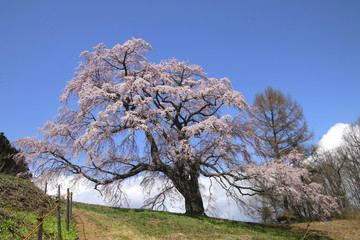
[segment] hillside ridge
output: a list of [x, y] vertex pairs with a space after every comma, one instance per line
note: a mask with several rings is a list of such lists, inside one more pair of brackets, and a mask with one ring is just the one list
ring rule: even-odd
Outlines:
[[[38, 224], [37, 217], [44, 216], [52, 210], [56, 205], [55, 200], [50, 197], [28, 180], [17, 177], [7, 175], [0, 173], [0, 240], [22, 240], [35, 229]], [[43, 239], [55, 239], [57, 234], [57, 227], [55, 214], [51, 214], [46, 219], [44, 223]], [[64, 217], [61, 218], [62, 232], [63, 240], [74, 240], [78, 238], [75, 228], [75, 224], [71, 223], [69, 233], [65, 229]], [[37, 235], [36, 231], [29, 239], [34, 239]]]

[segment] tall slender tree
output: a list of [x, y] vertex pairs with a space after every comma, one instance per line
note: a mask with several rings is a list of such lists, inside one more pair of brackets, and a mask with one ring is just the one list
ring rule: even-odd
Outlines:
[[267, 87], [263, 93], [257, 93], [253, 104], [256, 109], [254, 112], [254, 116], [258, 121], [257, 135], [263, 140], [267, 153], [270, 158], [279, 158], [288, 154], [295, 149], [300, 152], [304, 153], [307, 147], [305, 143], [313, 137], [313, 133], [309, 131], [301, 106], [296, 101], [292, 99], [290, 95], [286, 96], [279, 90], [275, 90], [271, 87]]
[[[255, 118], [257, 121], [257, 136], [263, 141], [267, 157], [271, 159], [279, 159], [286, 156], [294, 150], [307, 154], [307, 141], [311, 139], [313, 135], [309, 130], [301, 106], [296, 101], [292, 99], [290, 95], [286, 96], [279, 90], [275, 90], [271, 87], [267, 87], [263, 93], [257, 93], [253, 104], [256, 109], [253, 113]], [[277, 195], [274, 199], [274, 196], [267, 196], [272, 199], [273, 208], [276, 208], [278, 204], [286, 212], [290, 212], [291, 205], [294, 205], [292, 198], [287, 194], [283, 195], [280, 201]]]

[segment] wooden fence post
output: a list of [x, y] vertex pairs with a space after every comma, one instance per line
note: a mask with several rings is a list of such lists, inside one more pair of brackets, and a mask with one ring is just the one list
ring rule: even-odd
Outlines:
[[[58, 240], [62, 240], [61, 231], [61, 223], [60, 208], [60, 204], [59, 204], [57, 208], [57, 222], [58, 236]], [[60, 203], [60, 185], [58, 187], [58, 198], [57, 202]]]
[[68, 187], [67, 190], [67, 199], [66, 214], [66, 230], [69, 231], [69, 226], [70, 210], [70, 192]]
[[70, 219], [72, 219], [72, 200], [73, 194], [71, 191], [70, 196]]
[[44, 220], [44, 217], [37, 217], [38, 222], [40, 225], [38, 229], [38, 238], [36, 239], [41, 240], [42, 240], [43, 232], [43, 225], [42, 221]]

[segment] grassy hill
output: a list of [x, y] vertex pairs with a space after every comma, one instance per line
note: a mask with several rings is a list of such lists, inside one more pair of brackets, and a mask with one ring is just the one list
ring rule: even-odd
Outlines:
[[[84, 239], [88, 240], [125, 239], [238, 239], [247, 240], [254, 239], [261, 240], [270, 239], [275, 240], [288, 239], [301, 240], [307, 232], [306, 240], [315, 239], [360, 239], [360, 219], [338, 220], [328, 222], [312, 223], [308, 232], [307, 224], [279, 225], [273, 225], [241, 222], [205, 217], [194, 217], [171, 213], [139, 209], [129, 209], [115, 208], [74, 202], [73, 211], [76, 221], [70, 225], [70, 232], [65, 232], [65, 223], [62, 221], [62, 235], [64, 240]], [[23, 179], [0, 174], [0, 239], [24, 239], [37, 225], [36, 217], [46, 215], [55, 205], [55, 201], [50, 197], [46, 195], [32, 183]], [[44, 223], [44, 239], [56, 239], [57, 230], [55, 214], [51, 214]], [[29, 238], [36, 239], [36, 233]], [[66, 209], [63, 205], [62, 210]]]
[[[32, 183], [23, 179], [2, 174], [0, 174], [0, 239], [7, 239], [11, 240], [24, 239], [38, 224], [37, 217], [46, 215], [56, 205], [53, 199], [45, 194]], [[56, 218], [54, 212], [44, 221], [44, 235], [43, 239], [55, 239], [57, 232]], [[74, 223], [71, 224], [69, 234], [65, 229], [65, 224], [63, 221], [62, 226], [62, 233], [63, 239], [73, 240], [77, 239], [76, 227]], [[29, 239], [37, 239], [36, 237], [37, 231]]]
[[[274, 240], [289, 239], [299, 240], [304, 236], [306, 229], [299, 228], [295, 230], [285, 225], [269, 225], [253, 223], [249, 223], [206, 217], [194, 217], [171, 213], [139, 209], [127, 209], [106, 207], [104, 206], [76, 203], [74, 206], [74, 212], [77, 218], [79, 234], [80, 239], [94, 240], [99, 239], [105, 240], [106, 239], [237, 239], [248, 240], [253, 239], [261, 240], [270, 239]], [[332, 239], [332, 238], [312, 232], [306, 239]]]

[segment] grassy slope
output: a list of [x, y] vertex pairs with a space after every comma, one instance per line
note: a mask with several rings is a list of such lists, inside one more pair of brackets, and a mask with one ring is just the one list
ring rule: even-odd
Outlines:
[[[18, 239], [24, 239], [38, 224], [36, 217], [45, 215], [56, 205], [54, 200], [50, 197], [46, 195], [32, 183], [26, 180], [6, 175], [0, 174], [0, 239], [9, 239], [13, 240]], [[44, 222], [44, 239], [54, 239], [57, 233], [56, 218], [54, 212]], [[65, 230], [65, 225], [63, 221], [62, 232], [63, 239], [76, 239], [77, 236], [74, 224], [71, 224], [71, 228], [69, 234]], [[36, 232], [28, 239], [36, 239]]]
[[[325, 235], [330, 235], [333, 239], [360, 240], [360, 219], [358, 215], [354, 218], [348, 219], [342, 219], [334, 220], [326, 222], [314, 222], [310, 223], [309, 229], [310, 234]], [[306, 223], [297, 223], [291, 226], [295, 229], [304, 230], [308, 227]]]
[[[74, 207], [75, 214], [82, 217], [78, 225], [80, 240], [84, 232], [80, 228], [85, 226], [84, 231], [88, 240], [97, 239], [216, 239], [301, 239], [306, 231], [306, 224], [296, 224], [292, 227], [301, 231], [295, 231], [286, 226], [276, 225], [268, 225], [240, 222], [204, 217], [192, 217], [176, 214], [146, 210], [112, 208], [101, 206], [76, 203]], [[55, 206], [55, 202], [30, 182], [25, 180], [0, 174], [0, 239], [22, 239], [37, 226], [36, 216], [43, 216]], [[360, 218], [350, 220], [339, 220], [323, 223], [311, 223], [310, 236], [305, 239], [360, 239], [360, 231], [358, 227], [360, 223]], [[46, 220], [44, 227], [44, 239], [55, 239], [57, 229], [55, 217], [53, 213]], [[63, 239], [78, 239], [74, 224], [71, 225], [69, 234], [65, 230], [65, 225], [63, 221], [62, 233]], [[328, 238], [326, 231], [334, 238]], [[37, 239], [35, 234], [29, 239]]]
[[[87, 239], [184, 239], [260, 239], [300, 239], [304, 236], [304, 232], [295, 231], [283, 225], [268, 225], [252, 223], [248, 223], [205, 217], [193, 217], [176, 214], [146, 210], [113, 208], [95, 205], [76, 203], [74, 206], [74, 211], [80, 219], [78, 220], [79, 224], [87, 225], [92, 224], [90, 228], [80, 229], [80, 233], [84, 231]], [[326, 237], [313, 236], [305, 239], [330, 239]]]

